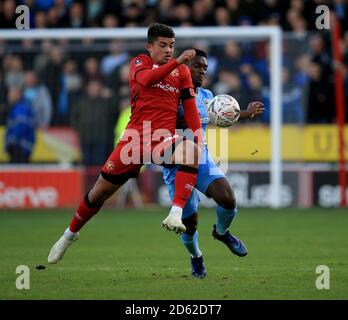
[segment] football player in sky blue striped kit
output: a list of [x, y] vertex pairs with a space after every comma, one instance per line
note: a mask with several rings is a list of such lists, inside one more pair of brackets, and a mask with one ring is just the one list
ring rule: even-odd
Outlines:
[[[192, 193], [183, 210], [182, 221], [186, 228], [186, 232], [181, 234], [181, 238], [187, 250], [191, 256], [192, 276], [199, 278], [204, 278], [207, 274], [206, 269], [204, 265], [202, 253], [199, 248], [197, 226], [199, 197], [197, 189], [208, 197], [214, 199], [217, 204], [216, 212], [217, 216], [217, 222], [213, 226], [213, 237], [222, 242], [229, 248], [231, 252], [241, 257], [247, 255], [247, 249], [241, 240], [231, 234], [228, 230], [237, 212], [237, 205], [234, 193], [226, 177], [216, 165], [209, 154], [206, 142], [206, 129], [209, 122], [209, 116], [206, 108], [207, 102], [213, 98], [212, 92], [201, 87], [203, 81], [208, 67], [207, 55], [203, 50], [195, 49], [196, 55], [189, 65], [194, 86], [196, 90], [196, 103], [200, 116], [202, 125], [205, 147], [201, 157], [195, 189]], [[175, 177], [178, 167], [163, 168], [163, 178], [168, 188], [171, 199], [173, 199], [175, 189], [174, 184]], [[241, 110], [239, 119], [246, 119], [251, 118], [263, 112], [263, 104], [259, 102], [251, 102], [245, 111]], [[183, 109], [180, 105], [178, 115], [178, 129], [184, 129], [186, 128], [183, 118]]]

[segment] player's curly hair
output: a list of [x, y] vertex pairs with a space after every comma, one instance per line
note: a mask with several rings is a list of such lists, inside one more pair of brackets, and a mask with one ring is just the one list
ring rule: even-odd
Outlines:
[[170, 26], [163, 24], [159, 23], [155, 23], [151, 25], [150, 24], [147, 35], [148, 43], [152, 43], [157, 40], [158, 37], [173, 38], [175, 38], [175, 34], [173, 30]]

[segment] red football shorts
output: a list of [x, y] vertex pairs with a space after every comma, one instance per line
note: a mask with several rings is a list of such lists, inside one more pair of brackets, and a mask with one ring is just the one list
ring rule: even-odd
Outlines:
[[177, 144], [183, 141], [184, 137], [179, 135], [174, 135], [163, 139], [160, 141], [154, 141], [148, 142], [141, 140], [128, 142], [121, 140], [117, 145], [103, 166], [101, 173], [104, 179], [114, 184], [123, 184], [130, 178], [135, 178], [139, 175], [141, 168], [144, 164], [151, 163], [157, 164], [163, 166], [173, 166], [172, 159], [172, 155]]

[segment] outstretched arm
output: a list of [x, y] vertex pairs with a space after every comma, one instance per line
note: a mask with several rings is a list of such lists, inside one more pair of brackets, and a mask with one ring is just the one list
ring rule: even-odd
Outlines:
[[241, 110], [239, 120], [255, 118], [253, 117], [256, 115], [262, 114], [265, 109], [263, 103], [256, 101], [255, 101], [248, 104], [247, 110]]
[[177, 58], [159, 67], [154, 69], [146, 68], [138, 71], [135, 75], [135, 80], [140, 84], [144, 86], [150, 86], [159, 82], [167, 76], [176, 68], [181, 64], [185, 63], [194, 58], [195, 54], [195, 50], [186, 50]]
[[154, 69], [143, 69], [138, 71], [135, 76], [135, 80], [140, 84], [147, 87], [157, 83], [164, 79], [169, 73], [179, 66], [179, 63], [174, 58], [174, 60], [159, 67]]

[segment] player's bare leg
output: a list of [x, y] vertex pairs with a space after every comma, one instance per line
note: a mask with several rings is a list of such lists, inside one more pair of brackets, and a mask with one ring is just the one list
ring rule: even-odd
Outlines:
[[176, 147], [172, 157], [172, 163], [180, 166], [176, 174], [175, 183], [175, 187], [176, 191], [173, 200], [173, 204], [168, 216], [163, 220], [162, 225], [165, 229], [178, 233], [186, 232], [186, 228], [182, 221], [182, 211], [187, 199], [189, 198], [193, 190], [197, 174], [199, 164], [199, 160], [201, 153], [201, 149], [193, 142], [189, 140], [185, 140], [180, 143]]
[[72, 243], [78, 239], [79, 231], [88, 220], [98, 212], [106, 200], [114, 194], [122, 185], [116, 185], [111, 183], [107, 181], [101, 176], [99, 176], [98, 180], [90, 191], [86, 195], [76, 212], [69, 226], [64, 233], [52, 247], [48, 256], [48, 262], [52, 264], [56, 263], [62, 259], [67, 249]]

